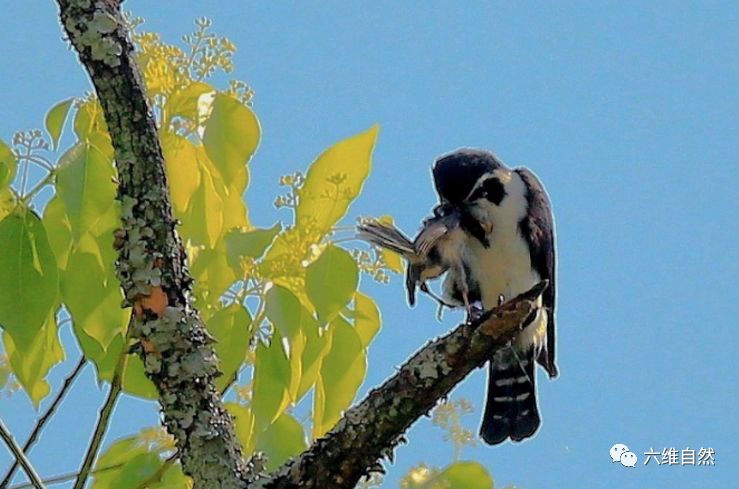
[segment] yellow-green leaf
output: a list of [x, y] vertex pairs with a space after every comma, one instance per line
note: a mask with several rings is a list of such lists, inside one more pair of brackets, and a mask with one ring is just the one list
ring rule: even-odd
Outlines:
[[234, 272], [227, 263], [225, 245], [220, 241], [215, 249], [205, 249], [198, 252], [196, 257], [192, 261], [191, 271], [192, 275], [195, 279], [195, 294], [197, 299], [205, 305], [216, 305], [220, 298], [230, 285], [232, 285], [237, 278]]
[[260, 430], [270, 424], [282, 413], [289, 403], [290, 367], [288, 359], [279, 336], [275, 335], [269, 346], [260, 343], [256, 348], [253, 378], [253, 393], [252, 406], [253, 412], [256, 417], [256, 425]]
[[298, 402], [303, 370], [302, 366], [303, 356], [307, 340], [308, 330], [316, 328], [315, 320], [301, 303], [299, 298], [287, 288], [276, 284], [267, 292], [265, 309], [267, 317], [276, 328], [283, 340], [287, 342], [291, 376], [288, 390], [293, 404]]
[[0, 188], [0, 220], [1, 220], [10, 213], [12, 212], [16, 205], [16, 200], [13, 194], [7, 186], [6, 188]]
[[47, 114], [45, 120], [45, 126], [51, 138], [52, 144], [52, 148], [55, 150], [58, 144], [65, 121], [74, 99], [70, 98], [55, 105]]
[[424, 487], [435, 487], [455, 489], [493, 489], [493, 480], [484, 466], [476, 462], [470, 461], [460, 461], [452, 464], [447, 467]]
[[72, 236], [71, 225], [67, 216], [64, 203], [58, 195], [55, 195], [49, 202], [44, 210], [44, 214], [42, 220], [47, 233], [50, 245], [55, 255], [58, 266], [60, 270], [65, 270], [72, 243]]
[[130, 309], [125, 310], [120, 307], [123, 297], [118, 280], [115, 274], [113, 265], [115, 258], [113, 247], [98, 243], [90, 234], [85, 234], [80, 240], [79, 244], [69, 257], [65, 272], [61, 276], [61, 292], [62, 298], [72, 317], [76, 330], [81, 329], [98, 343], [103, 350], [107, 350], [108, 346], [115, 336], [123, 334], [130, 316]]
[[11, 184], [15, 176], [17, 165], [16, 157], [10, 147], [0, 139], [0, 190], [3, 190]]
[[96, 147], [85, 143], [78, 143], [69, 150], [60, 159], [60, 169], [57, 176], [57, 191], [59, 196], [64, 202], [67, 214], [75, 240], [79, 239], [82, 234], [94, 227], [113, 205], [115, 193], [115, 187], [113, 180], [115, 174], [111, 159]]
[[[163, 463], [158, 453], [149, 451], [147, 445], [134, 436], [117, 440], [102, 454], [95, 464], [93, 484], [91, 489], [118, 489], [138, 487], [154, 475]], [[108, 470], [99, 470], [107, 467], [116, 467]], [[146, 486], [152, 489], [157, 486]]]
[[9, 362], [15, 376], [32, 401], [37, 409], [40, 402], [50, 391], [50, 387], [45, 378], [52, 367], [64, 359], [64, 351], [58, 337], [58, 330], [54, 311], [52, 311], [40, 330], [36, 334], [29, 344], [18, 343], [6, 332], [3, 336], [5, 348], [8, 356]]
[[215, 91], [212, 86], [206, 83], [196, 81], [191, 83], [185, 87], [178, 90], [169, 97], [166, 104], [166, 111], [169, 117], [176, 116], [181, 116], [191, 120], [191, 121], [198, 124], [198, 100], [204, 94]]
[[9, 214], [0, 223], [0, 300], [0, 324], [11, 335], [18, 348], [22, 350], [31, 343], [47, 320], [57, 302], [58, 292], [58, 272], [55, 257], [50, 247], [43, 224], [36, 214], [30, 210]]
[[323, 235], [345, 215], [351, 202], [357, 197], [371, 169], [371, 159], [379, 128], [375, 125], [366, 131], [337, 143], [319, 156], [312, 164], [307, 173], [304, 185], [299, 194], [299, 202], [296, 212], [296, 225], [312, 234]]
[[248, 257], [253, 259], [257, 259], [261, 257], [272, 242], [277, 234], [281, 231], [282, 227], [280, 223], [276, 223], [273, 227], [264, 229], [260, 228], [251, 229], [247, 231], [238, 229], [233, 229], [226, 234], [225, 239], [229, 264], [235, 270], [240, 270], [240, 262], [243, 257]]
[[86, 141], [92, 134], [104, 134], [109, 140], [107, 127], [101, 105], [97, 99], [91, 99], [83, 102], [79, 104], [75, 115], [74, 126], [75, 133], [81, 141]]
[[198, 161], [198, 152], [193, 143], [182, 137], [170, 132], [159, 133], [166, 165], [169, 189], [175, 211], [179, 218], [185, 212], [193, 195], [201, 184], [201, 173]]
[[313, 438], [320, 437], [333, 427], [339, 419], [343, 410], [350, 405], [363, 381], [366, 373], [367, 363], [366, 353], [361, 340], [355, 329], [339, 315], [331, 323], [329, 330], [331, 337], [331, 349], [323, 359], [314, 397], [313, 432]]
[[208, 330], [216, 340], [215, 349], [219, 359], [219, 370], [224, 374], [215, 380], [219, 391], [230, 383], [244, 361], [250, 338], [251, 317], [246, 309], [240, 304], [234, 303], [225, 308], [218, 311], [206, 321]]
[[280, 417], [275, 420], [266, 430], [258, 435], [256, 446], [256, 450], [264, 453], [267, 457], [267, 470], [271, 471], [276, 469], [290, 458], [304, 451], [307, 447], [304, 430], [302, 426], [294, 417], [287, 413], [283, 413]]
[[158, 395], [156, 388], [152, 382], [146, 375], [143, 362], [138, 354], [130, 354], [126, 357], [122, 381], [122, 387], [126, 393], [145, 399], [157, 399]]
[[404, 269], [403, 260], [400, 254], [386, 249], [382, 249], [381, 252], [384, 261], [388, 268], [392, 271], [396, 273], [403, 273]]
[[228, 402], [224, 404], [229, 413], [234, 417], [235, 421], [236, 435], [242, 446], [244, 453], [247, 457], [253, 453], [256, 440], [254, 435], [255, 423], [254, 417], [251, 411], [248, 407], [232, 402]]
[[355, 294], [354, 327], [364, 347], [367, 348], [369, 344], [380, 329], [381, 325], [380, 311], [373, 299], [358, 291]]
[[208, 169], [201, 165], [201, 181], [200, 185], [190, 199], [188, 210], [182, 218], [183, 224], [181, 228], [183, 236], [190, 239], [195, 243], [201, 245], [206, 245], [211, 248], [215, 247], [223, 228], [223, 200], [216, 188], [216, 184], [220, 181], [214, 177]]
[[346, 251], [333, 245], [329, 245], [317, 259], [306, 268], [306, 283], [305, 287], [307, 295], [316, 309], [319, 319], [324, 322], [330, 321], [332, 317], [348, 303], [357, 289], [359, 273], [356, 263], [350, 254]]
[[248, 176], [246, 166], [250, 158], [257, 148], [260, 137], [260, 125], [252, 110], [228, 94], [217, 94], [214, 99], [211, 114], [205, 126], [203, 141], [207, 154], [230, 187], [234, 187], [243, 191], [248, 182]]

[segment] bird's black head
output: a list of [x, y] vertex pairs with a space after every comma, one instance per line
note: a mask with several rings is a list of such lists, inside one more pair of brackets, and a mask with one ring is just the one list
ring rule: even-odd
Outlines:
[[455, 205], [459, 205], [468, 197], [474, 186], [483, 175], [490, 173], [503, 165], [491, 152], [475, 149], [463, 148], [443, 156], [436, 160], [432, 170], [436, 189], [441, 201]]

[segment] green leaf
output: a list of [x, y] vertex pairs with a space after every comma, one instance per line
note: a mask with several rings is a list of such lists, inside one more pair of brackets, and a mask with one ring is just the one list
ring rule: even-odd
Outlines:
[[0, 221], [6, 216], [11, 213], [16, 206], [16, 200], [9, 187], [4, 188], [0, 188]]
[[304, 319], [301, 323], [301, 332], [305, 342], [300, 362], [301, 368], [300, 382], [297, 391], [293, 397], [294, 402], [297, 403], [314, 385], [318, 377], [320, 369], [323, 359], [331, 347], [330, 334], [322, 334], [318, 323], [310, 314], [302, 316]]
[[494, 485], [493, 480], [484, 466], [476, 462], [470, 461], [459, 461], [448, 466], [443, 471], [427, 484], [428, 487], [440, 487], [452, 489], [493, 489]]
[[[163, 463], [158, 453], [150, 452], [145, 444], [140, 441], [136, 436], [121, 439], [112, 444], [97, 460], [93, 471], [94, 477], [91, 489], [127, 489], [137, 487], [152, 477]], [[105, 470], [100, 469], [115, 467], [116, 468]]]
[[392, 271], [396, 273], [403, 273], [404, 269], [403, 260], [400, 254], [386, 249], [382, 249], [381, 252], [382, 257], [387, 267]]
[[304, 430], [302, 426], [294, 417], [287, 413], [283, 413], [280, 417], [275, 420], [264, 432], [258, 435], [256, 446], [256, 450], [264, 453], [267, 457], [267, 470], [272, 471], [276, 469], [288, 459], [304, 451], [307, 447]]
[[107, 125], [105, 121], [101, 105], [97, 99], [92, 99], [83, 102], [78, 105], [74, 123], [74, 130], [80, 141], [86, 141], [93, 136], [103, 135], [109, 141]]
[[306, 330], [316, 328], [315, 320], [302, 304], [297, 296], [287, 288], [276, 284], [267, 292], [265, 309], [267, 317], [276, 328], [280, 336], [287, 342], [291, 376], [289, 386], [290, 399], [294, 404], [299, 401], [299, 393], [302, 380], [302, 357], [306, 344], [307, 339]]
[[312, 164], [307, 173], [304, 185], [299, 194], [299, 203], [296, 210], [296, 223], [299, 228], [310, 230], [322, 236], [345, 215], [350, 204], [360, 193], [363, 183], [369, 174], [371, 166], [371, 158], [379, 129], [376, 125], [366, 131], [337, 143], [323, 153]]
[[250, 328], [252, 320], [247, 310], [240, 304], [234, 303], [225, 308], [218, 311], [207, 321], [207, 327], [209, 331], [216, 340], [215, 349], [220, 361], [219, 368], [223, 375], [216, 379], [216, 385], [220, 391], [230, 383], [244, 361], [250, 338]]
[[278, 222], [270, 228], [265, 229], [257, 228], [246, 231], [237, 229], [234, 229], [228, 232], [225, 237], [229, 265], [235, 270], [241, 270], [240, 262], [242, 257], [248, 257], [253, 259], [257, 259], [261, 257], [282, 228], [281, 224]]
[[25, 349], [31, 343], [47, 320], [57, 302], [58, 292], [58, 273], [55, 257], [50, 247], [43, 224], [36, 214], [31, 210], [7, 215], [0, 223], [0, 294], [0, 323], [11, 336], [20, 350]]
[[47, 231], [49, 243], [55, 255], [58, 266], [60, 270], [65, 270], [72, 244], [72, 233], [71, 228], [64, 203], [56, 194], [49, 202], [44, 210], [44, 214], [42, 219], [44, 226]]
[[203, 141], [207, 154], [230, 187], [238, 188], [243, 191], [248, 182], [248, 177], [246, 165], [258, 146], [261, 131], [257, 118], [251, 110], [236, 99], [226, 94], [217, 94], [213, 102], [211, 114], [205, 126]]
[[57, 175], [57, 190], [59, 197], [63, 200], [72, 230], [74, 239], [78, 240], [83, 233], [94, 227], [113, 205], [116, 190], [113, 181], [115, 174], [111, 159], [95, 146], [83, 143], [78, 143], [65, 153], [60, 159], [60, 169]]
[[364, 347], [367, 348], [369, 344], [378, 332], [381, 326], [381, 322], [380, 311], [376, 304], [369, 296], [357, 291], [355, 294], [354, 327]]
[[198, 301], [205, 305], [214, 306], [218, 304], [220, 298], [228, 288], [237, 278], [233, 270], [227, 264], [225, 245], [220, 241], [215, 249], [207, 249], [199, 251], [192, 261], [191, 271], [192, 275], [195, 279], [195, 294]]
[[3, 336], [4, 344], [13, 373], [32, 401], [35, 407], [38, 408], [40, 401], [50, 393], [50, 387], [45, 378], [52, 367], [64, 359], [64, 351], [58, 337], [58, 329], [54, 310], [52, 311], [43, 325], [36, 333], [30, 343], [16, 343], [11, 335], [6, 332]]
[[324, 358], [320, 370], [320, 374], [316, 384], [316, 388], [314, 400], [313, 429], [313, 437], [318, 438], [332, 428], [340, 418], [342, 412], [350, 405], [363, 381], [366, 373], [367, 361], [365, 350], [361, 340], [355, 329], [339, 315], [331, 323], [329, 330], [331, 337], [331, 348]]
[[120, 305], [124, 297], [114, 270], [115, 252], [107, 242], [100, 243], [88, 233], [81, 237], [78, 245], [69, 257], [66, 268], [61, 277], [61, 296], [69, 311], [75, 326], [75, 331], [83, 330], [85, 334], [95, 340], [105, 352], [115, 336], [123, 334], [130, 318], [130, 309], [122, 309]]
[[253, 453], [256, 441], [254, 434], [255, 422], [253, 414], [248, 407], [232, 402], [223, 403], [235, 420], [236, 435], [242, 446], [244, 453], [247, 457]]
[[170, 132], [162, 132], [160, 136], [166, 167], [168, 185], [174, 209], [178, 217], [185, 213], [192, 197], [201, 184], [201, 176], [200, 165], [198, 161], [198, 152], [193, 143], [182, 137]]
[[[152, 381], [147, 377], [143, 362], [137, 354], [128, 354], [126, 360], [122, 380], [122, 387], [126, 393], [145, 399], [158, 399], [158, 394], [157, 390]], [[120, 347], [116, 352], [120, 352]]]
[[315, 307], [320, 321], [327, 322], [350, 301], [354, 293], [357, 289], [359, 273], [355, 261], [347, 251], [330, 244], [317, 259], [306, 268], [306, 293]]
[[0, 190], [3, 190], [11, 184], [14, 178], [17, 168], [17, 160], [11, 148], [4, 142], [0, 139]]
[[201, 165], [201, 183], [190, 199], [188, 210], [182, 218], [183, 224], [181, 228], [182, 235], [199, 245], [205, 245], [211, 248], [215, 247], [221, 235], [224, 218], [223, 200], [215, 185], [223, 186], [219, 175], [213, 175], [205, 166]]
[[214, 88], [210, 85], [206, 83], [196, 81], [191, 83], [185, 87], [173, 93], [168, 99], [166, 105], [166, 110], [170, 117], [177, 115], [188, 118], [194, 123], [198, 123], [198, 102], [200, 97], [204, 94], [214, 92]]
[[57, 104], [47, 113], [45, 121], [45, 126], [51, 138], [53, 150], [57, 148], [61, 133], [69, 111], [73, 103], [74, 99], [70, 98]]
[[289, 403], [290, 367], [288, 359], [281, 342], [279, 336], [274, 336], [269, 346], [260, 343], [256, 348], [253, 378], [253, 393], [252, 406], [253, 412], [256, 417], [256, 424], [260, 429], [273, 422], [282, 413]]

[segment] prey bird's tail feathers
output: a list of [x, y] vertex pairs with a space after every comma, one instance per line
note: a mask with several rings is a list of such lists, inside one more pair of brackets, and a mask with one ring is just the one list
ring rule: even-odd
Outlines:
[[371, 221], [359, 225], [357, 238], [366, 241], [382, 248], [388, 249], [404, 256], [410, 260], [416, 253], [414, 246], [410, 239], [392, 224], [383, 223], [376, 221]]
[[534, 351], [530, 349], [527, 353], [516, 353], [511, 347], [499, 351], [489, 363], [487, 398], [480, 433], [483, 440], [490, 445], [498, 444], [510, 437], [512, 441], [521, 441], [532, 436], [537, 430], [540, 424], [540, 418], [536, 398]]

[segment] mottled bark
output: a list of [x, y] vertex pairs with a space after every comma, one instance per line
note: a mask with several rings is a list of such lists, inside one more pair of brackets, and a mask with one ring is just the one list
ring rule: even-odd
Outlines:
[[157, 388], [165, 426], [175, 438], [184, 472], [192, 477], [197, 488], [244, 488], [248, 473], [234, 429], [232, 420], [224, 408], [213, 381], [218, 372], [212, 342], [192, 302], [190, 277], [182, 244], [177, 234], [167, 189], [164, 161], [153, 117], [144, 92], [144, 86], [132, 53], [133, 48], [123, 23], [117, 0], [58, 0], [62, 24], [91, 78], [102, 106], [114, 149], [118, 178], [118, 196], [122, 210], [122, 227], [116, 237], [119, 253], [117, 272], [128, 304], [133, 306], [134, 316], [129, 334], [135, 341], [149, 377]]
[[218, 372], [212, 342], [192, 302], [190, 276], [169, 201], [163, 156], [152, 116], [116, 0], [59, 0], [62, 24], [92, 80], [101, 103], [115, 152], [118, 175], [118, 196], [122, 209], [122, 227], [115, 238], [120, 253], [116, 268], [125, 295], [134, 312], [130, 336], [135, 338], [149, 377], [157, 387], [165, 426], [175, 437], [184, 472], [192, 477], [197, 488], [269, 487], [274, 488], [353, 488], [362, 476], [379, 469], [382, 458], [389, 457], [410, 425], [434, 407], [455, 385], [490, 358], [494, 351], [507, 343], [531, 319], [535, 300], [548, 285], [544, 282], [472, 323], [461, 325], [445, 336], [427, 344], [403, 365], [398, 372], [356, 406], [348, 410], [335, 428], [269, 477], [261, 477], [244, 462], [231, 417], [225, 411], [213, 381]]
[[274, 473], [268, 481], [260, 481], [260, 486], [272, 489], [305, 488], [325, 489], [354, 487], [360, 479], [371, 471], [380, 469], [380, 461], [386, 457], [390, 458], [394, 448], [402, 439], [404, 433], [419, 417], [428, 414], [430, 410], [473, 370], [481, 366], [490, 359], [496, 350], [505, 345], [533, 319], [536, 300], [549, 284], [544, 281], [518, 297], [487, 313], [477, 321], [459, 326], [451, 332], [427, 344], [406, 362], [399, 370], [380, 387], [372, 390], [362, 402], [347, 411], [334, 429], [313, 444], [307, 451], [284, 465]]

